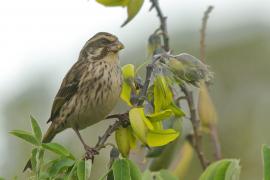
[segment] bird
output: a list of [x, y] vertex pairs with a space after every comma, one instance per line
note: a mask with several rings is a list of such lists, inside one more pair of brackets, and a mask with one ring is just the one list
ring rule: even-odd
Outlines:
[[[80, 52], [77, 62], [72, 66], [65, 76], [57, 93], [54, 99], [49, 119], [46, 123], [51, 123], [42, 140], [43, 143], [51, 142], [56, 135], [68, 128], [72, 128], [78, 136], [86, 151], [86, 153], [93, 153], [94, 149], [87, 145], [81, 136], [79, 131], [96, 123], [104, 119], [109, 114], [116, 104], [120, 96], [122, 85], [122, 76], [119, 59], [119, 51], [123, 49], [124, 45], [120, 42], [116, 36], [106, 32], [99, 32], [87, 41]], [[31, 168], [31, 161], [28, 161], [27, 165], [25, 166], [24, 171], [29, 168]]]

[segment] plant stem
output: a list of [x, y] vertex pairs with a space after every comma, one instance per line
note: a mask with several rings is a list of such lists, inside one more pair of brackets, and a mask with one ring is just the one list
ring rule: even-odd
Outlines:
[[206, 33], [207, 21], [209, 17], [209, 15], [213, 9], [214, 8], [213, 6], [209, 6], [205, 12], [204, 11], [204, 15], [202, 19], [202, 24], [200, 32], [200, 57], [201, 61], [205, 63], [205, 39]]
[[[208, 7], [204, 13], [204, 15], [202, 19], [202, 24], [200, 32], [200, 58], [203, 63], [205, 63], [205, 40], [206, 34], [207, 22], [209, 18], [209, 16], [212, 11], [214, 7], [212, 6], [208, 6]], [[215, 154], [215, 159], [218, 160], [222, 158], [221, 148], [219, 140], [218, 132], [216, 124], [213, 124], [210, 128], [210, 137], [214, 146]]]
[[215, 152], [214, 156], [215, 154], [215, 158], [216, 160], [220, 160], [222, 158], [221, 147], [219, 140], [218, 131], [216, 125], [213, 125], [210, 129], [210, 135], [212, 142], [213, 146], [214, 145]]
[[208, 166], [209, 162], [206, 158], [203, 152], [201, 144], [201, 137], [199, 133], [199, 127], [200, 123], [199, 119], [197, 115], [197, 110], [194, 104], [194, 100], [192, 91], [189, 91], [185, 85], [182, 85], [181, 88], [183, 93], [185, 94], [189, 109], [190, 113], [190, 117], [193, 129], [193, 140], [191, 144], [192, 144], [196, 152], [202, 167], [204, 170]]
[[[191, 120], [194, 132], [194, 140], [195, 138], [194, 146], [193, 146], [196, 152], [201, 164], [204, 170], [206, 168], [209, 162], [208, 161], [205, 157], [202, 151], [201, 146], [201, 142], [199, 134], [199, 120], [197, 116], [197, 110], [195, 106], [194, 107], [194, 102], [193, 95], [192, 91], [189, 91], [186, 86], [182, 86], [181, 88], [185, 95], [188, 103], [191, 117]], [[164, 46], [163, 45], [164, 50], [168, 52], [170, 49], [169, 42], [169, 38], [167, 28], [167, 17], [164, 16], [160, 7], [159, 4], [158, 0], [150, 0], [152, 4], [150, 10], [154, 8], [155, 8], [158, 17], [160, 21], [160, 30], [161, 28], [163, 38]]]
[[120, 121], [116, 121], [114, 124], [109, 126], [105, 132], [101, 137], [99, 137], [98, 141], [95, 147], [96, 150], [98, 151], [105, 147], [105, 144], [107, 140], [114, 131], [118, 129], [121, 125], [121, 122]]
[[153, 4], [152, 5], [150, 9], [151, 11], [154, 7], [157, 13], [157, 15], [160, 21], [160, 30], [161, 28], [163, 38], [164, 46], [163, 45], [164, 50], [168, 52], [170, 50], [169, 43], [169, 38], [167, 28], [167, 17], [164, 16], [160, 7], [159, 4], [158, 0], [151, 0], [149, 1]]
[[124, 113], [122, 114], [117, 114], [111, 115], [105, 118], [107, 119], [116, 118], [119, 120], [114, 123], [114, 124], [109, 126], [106, 130], [104, 134], [98, 138], [98, 141], [96, 145], [95, 144], [95, 149], [96, 151], [100, 151], [101, 149], [106, 147], [106, 145], [105, 145], [107, 140], [111, 135], [112, 133], [122, 126], [126, 126], [129, 125], [128, 113]]

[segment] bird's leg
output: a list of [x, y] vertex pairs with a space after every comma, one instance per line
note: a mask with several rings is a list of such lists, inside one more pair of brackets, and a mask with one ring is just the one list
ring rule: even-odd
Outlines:
[[76, 128], [74, 128], [74, 130], [79, 138], [84, 147], [85, 151], [86, 151], [85, 158], [88, 159], [92, 159], [92, 160], [94, 159], [94, 155], [97, 155], [98, 153], [98, 151], [96, 149], [89, 146], [85, 143], [78, 129]]

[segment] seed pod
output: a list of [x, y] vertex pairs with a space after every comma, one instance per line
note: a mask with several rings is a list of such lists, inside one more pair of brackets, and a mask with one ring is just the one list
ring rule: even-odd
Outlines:
[[120, 152], [123, 157], [128, 157], [130, 150], [130, 146], [129, 137], [128, 133], [129, 133], [127, 128], [121, 128], [117, 129], [115, 133], [115, 137], [119, 152]]
[[203, 82], [200, 83], [200, 88], [198, 104], [198, 109], [199, 117], [201, 121], [201, 124], [202, 128], [208, 132], [211, 128], [212, 126], [216, 124], [217, 119], [217, 115], [216, 110], [213, 103], [211, 98], [208, 92], [208, 90], [205, 83]]
[[182, 53], [178, 55], [167, 55], [166, 59], [168, 59], [166, 63], [169, 69], [174, 73], [175, 77], [186, 82], [191, 84], [198, 87], [198, 83], [202, 80], [206, 82], [209, 82], [212, 78], [213, 74], [209, 69], [207, 65], [203, 63], [197, 58], [189, 54], [185, 53]]

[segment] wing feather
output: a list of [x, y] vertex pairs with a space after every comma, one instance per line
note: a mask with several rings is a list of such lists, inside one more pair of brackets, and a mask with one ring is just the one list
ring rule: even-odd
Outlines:
[[53, 103], [50, 117], [47, 123], [54, 120], [59, 114], [60, 111], [65, 103], [67, 103], [76, 93], [78, 89], [79, 84], [83, 74], [86, 67], [86, 62], [84, 61], [77, 61], [71, 68], [63, 80], [59, 90], [57, 94], [54, 99], [54, 101]]

